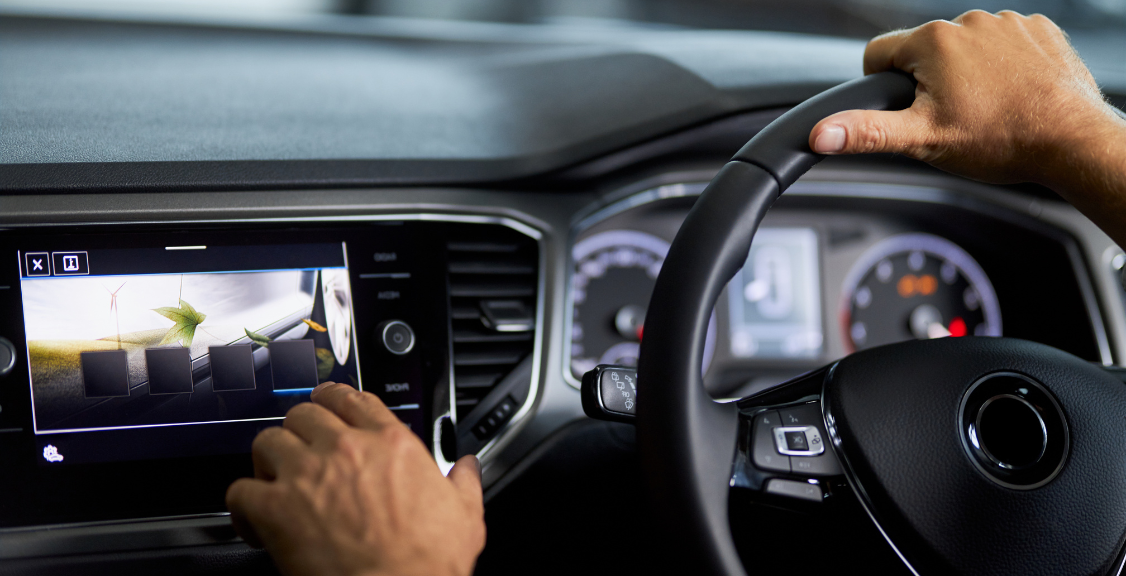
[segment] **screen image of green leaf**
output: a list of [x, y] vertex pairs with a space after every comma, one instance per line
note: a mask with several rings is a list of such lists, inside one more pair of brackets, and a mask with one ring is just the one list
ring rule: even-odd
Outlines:
[[318, 378], [320, 382], [324, 382], [330, 375], [336, 364], [334, 355], [332, 351], [328, 349], [317, 347], [315, 352], [317, 363]]
[[[336, 363], [334, 355], [331, 350], [323, 348], [315, 348], [318, 377], [320, 381], [324, 382], [335, 367]], [[244, 332], [251, 341], [268, 348], [272, 341], [269, 337], [244, 328]], [[303, 321], [315, 330], [321, 325], [309, 320]]]
[[161, 307], [152, 310], [174, 322], [173, 325], [157, 345], [165, 345], [181, 341], [183, 347], [190, 347], [194, 338], [196, 329], [206, 318], [206, 314], [201, 313], [184, 300], [180, 299], [178, 308], [170, 307]]
[[253, 342], [267, 348], [269, 347], [269, 343], [273, 340], [269, 337], [252, 331], [244, 327], [244, 331], [249, 339]]

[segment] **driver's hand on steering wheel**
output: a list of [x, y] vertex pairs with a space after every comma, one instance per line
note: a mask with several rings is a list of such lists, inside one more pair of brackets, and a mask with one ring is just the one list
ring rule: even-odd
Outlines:
[[299, 404], [288, 412], [283, 426], [265, 429], [253, 442], [252, 453], [256, 478], [237, 480], [227, 491], [227, 502], [237, 532], [251, 544], [267, 548], [282, 574], [338, 576], [369, 575], [434, 575], [467, 576], [486, 542], [479, 463], [473, 455], [460, 459], [445, 478], [422, 442], [375, 396], [341, 384], [325, 383], [313, 390], [310, 402]]
[[808, 139], [811, 149], [822, 154], [897, 153], [921, 160], [947, 171], [990, 183], [1036, 182], [1054, 190], [1085, 213], [1120, 244], [1126, 246], [1126, 122], [1105, 102], [1096, 82], [1064, 34], [1053, 22], [1041, 15], [1024, 16], [1007, 10], [994, 15], [975, 9], [949, 21], [934, 21], [915, 28], [884, 34], [870, 41], [864, 55], [864, 74], [896, 69], [912, 73], [918, 82], [915, 104], [903, 111], [847, 111], [830, 116], [816, 125]]

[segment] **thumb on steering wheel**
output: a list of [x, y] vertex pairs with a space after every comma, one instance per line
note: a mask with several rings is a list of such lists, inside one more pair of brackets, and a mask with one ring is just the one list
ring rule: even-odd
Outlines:
[[817, 123], [809, 135], [809, 146], [815, 152], [821, 154], [898, 153], [920, 159], [930, 138], [931, 126], [915, 107], [899, 111], [853, 110], [840, 112], [827, 117]]

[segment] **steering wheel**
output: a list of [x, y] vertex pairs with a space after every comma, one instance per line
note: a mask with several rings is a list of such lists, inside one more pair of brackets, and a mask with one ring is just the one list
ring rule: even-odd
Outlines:
[[850, 490], [909, 569], [914, 573], [1011, 574], [1117, 574], [1122, 570], [1126, 516], [1126, 385], [1105, 369], [1043, 344], [1007, 338], [952, 338], [901, 343], [862, 351], [775, 389], [734, 403], [718, 404], [704, 391], [701, 360], [710, 315], [721, 291], [745, 261], [757, 227], [774, 200], [820, 159], [806, 144], [813, 125], [830, 114], [847, 109], [900, 110], [913, 103], [916, 85], [910, 76], [887, 71], [835, 87], [797, 106], [760, 132], [722, 168], [697, 201], [670, 247], [650, 302], [637, 377], [643, 385], [636, 418], [639, 453], [650, 493], [666, 526], [675, 527], [679, 546], [693, 557], [695, 571], [732, 576], [745, 574], [729, 525], [728, 498], [732, 486], [817, 501]]

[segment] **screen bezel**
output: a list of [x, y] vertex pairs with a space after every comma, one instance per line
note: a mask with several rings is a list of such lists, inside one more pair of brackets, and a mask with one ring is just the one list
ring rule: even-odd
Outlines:
[[[445, 259], [431, 256], [445, 251], [444, 223], [407, 221], [370, 222], [255, 223], [164, 226], [99, 226], [6, 231], [0, 234], [0, 246], [15, 262], [17, 250], [73, 250], [77, 248], [161, 247], [171, 245], [260, 245], [295, 244], [294, 235], [305, 234], [317, 242], [343, 242], [347, 247], [359, 365], [362, 374], [363, 366], [384, 362], [373, 336], [374, 325], [391, 313], [410, 322], [418, 338], [416, 371], [422, 372], [424, 424], [418, 432], [430, 449], [436, 450], [431, 433], [438, 419], [448, 414], [452, 395], [449, 391], [449, 352]], [[0, 475], [0, 528], [51, 524], [198, 514], [225, 511], [223, 494], [232, 479], [253, 474], [247, 453], [116, 462], [52, 467], [39, 465], [39, 446], [31, 428], [29, 380], [18, 266], [12, 265], [0, 271], [0, 284], [11, 287], [0, 292], [0, 303], [8, 312], [0, 322], [0, 333], [12, 341], [21, 356], [14, 371], [0, 382], [1, 428], [20, 427], [22, 432], [0, 434], [0, 460], [6, 463], [7, 474]], [[395, 266], [410, 273], [410, 281], [401, 284], [410, 301], [393, 304], [375, 302], [360, 274], [380, 264], [357, 255], [373, 249], [395, 250], [402, 256]]]

